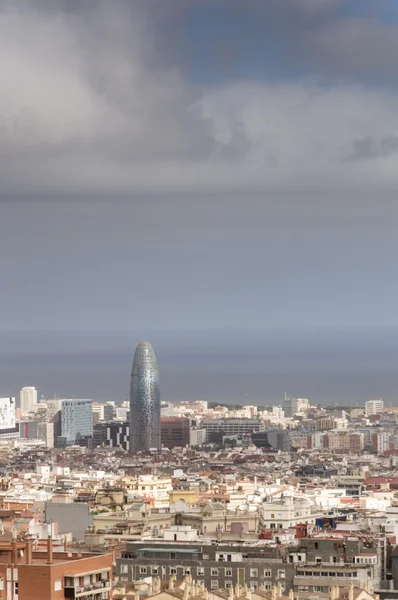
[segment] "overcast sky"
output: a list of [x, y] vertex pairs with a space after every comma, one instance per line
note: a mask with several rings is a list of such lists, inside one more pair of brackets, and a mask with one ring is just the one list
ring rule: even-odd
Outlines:
[[0, 330], [116, 330], [299, 327], [398, 326], [397, 252], [398, 248], [398, 4], [397, 0], [24, 0], [2, 0], [0, 10]]

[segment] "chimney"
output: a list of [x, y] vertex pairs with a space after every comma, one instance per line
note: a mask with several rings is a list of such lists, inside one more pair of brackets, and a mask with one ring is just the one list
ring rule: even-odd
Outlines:
[[49, 535], [47, 541], [47, 564], [52, 564], [53, 562], [53, 552], [52, 537], [53, 536]]
[[183, 594], [183, 600], [188, 600], [190, 593], [189, 595], [190, 587], [186, 582]]
[[173, 590], [174, 588], [174, 578], [172, 574], [169, 579], [169, 590]]
[[229, 590], [229, 600], [233, 600], [234, 596], [233, 587], [230, 587]]
[[272, 592], [271, 594], [272, 600], [277, 600], [277, 588], [275, 584], [272, 588]]
[[13, 539], [11, 543], [11, 563], [14, 565], [16, 565], [18, 561], [17, 550], [17, 543], [15, 539]]
[[290, 589], [289, 594], [289, 600], [294, 600], [294, 590], [292, 589]]
[[29, 539], [26, 543], [26, 564], [30, 565], [31, 563], [32, 565], [32, 541], [30, 540]]

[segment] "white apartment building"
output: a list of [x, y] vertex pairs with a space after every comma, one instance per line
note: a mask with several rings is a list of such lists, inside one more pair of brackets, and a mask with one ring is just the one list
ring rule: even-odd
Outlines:
[[382, 411], [384, 407], [384, 403], [382, 399], [377, 399], [379, 400], [370, 400], [366, 402], [365, 403], [365, 416], [368, 416], [378, 414]]
[[116, 408], [116, 420], [125, 421], [127, 421], [127, 417], [128, 409], [127, 407], [119, 406], [117, 407]]
[[190, 446], [199, 446], [203, 445], [206, 441], [206, 429], [204, 428], [190, 428]]
[[16, 402], [14, 396], [9, 398], [0, 398], [0, 438], [12, 438], [19, 437], [19, 428], [16, 424]]
[[389, 432], [381, 432], [377, 434], [377, 441], [376, 439], [377, 447], [377, 452], [378, 454], [382, 454], [390, 449], [390, 441], [391, 433]]
[[37, 391], [35, 387], [23, 387], [20, 391], [20, 407], [23, 414], [28, 414], [34, 410], [37, 404]]
[[315, 524], [316, 519], [320, 514], [320, 510], [315, 507], [313, 513], [311, 502], [306, 498], [295, 498], [292, 496], [287, 496], [270, 502], [264, 502], [260, 508], [260, 525], [265, 528], [272, 529], [277, 529], [284, 530], [301, 523]]
[[[280, 406], [273, 406], [271, 416], [272, 416], [272, 420], [276, 422], [280, 422], [284, 421], [285, 417], [284, 409]], [[265, 416], [269, 417], [269, 414]]]

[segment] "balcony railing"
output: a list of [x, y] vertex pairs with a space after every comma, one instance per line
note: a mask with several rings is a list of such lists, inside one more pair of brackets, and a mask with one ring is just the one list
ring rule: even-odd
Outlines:
[[111, 592], [111, 586], [109, 582], [104, 582], [104, 585], [96, 586], [95, 584], [77, 588], [75, 588], [75, 598], [80, 598], [91, 597], [97, 594], [102, 594], [106, 592]]

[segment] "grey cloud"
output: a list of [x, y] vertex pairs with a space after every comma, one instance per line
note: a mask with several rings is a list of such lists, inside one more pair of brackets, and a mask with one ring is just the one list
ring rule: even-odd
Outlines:
[[[350, 148], [353, 140], [385, 138], [384, 132], [398, 127], [395, 93], [349, 85], [326, 88], [304, 81], [287, 84], [271, 82], [221, 82], [217, 85], [196, 86], [184, 77], [178, 64], [170, 65], [170, 56], [163, 61], [157, 43], [159, 28], [170, 16], [164, 11], [152, 22], [154, 3], [122, 2], [69, 3], [67, 11], [63, 0], [51, 4], [40, 0], [34, 3], [22, 0], [6, 4], [0, 12], [0, 157], [0, 172], [3, 194], [69, 193], [73, 194], [214, 193], [247, 190], [257, 192], [266, 190], [319, 188], [323, 186], [354, 189], [373, 184], [398, 188], [398, 169], [385, 172], [380, 164], [365, 170], [357, 160], [341, 162], [341, 148]], [[295, 11], [327, 20], [333, 12], [336, 2], [315, 3], [310, 0], [282, 3], [271, 1], [262, 9], [280, 19]], [[379, 145], [386, 159], [394, 160], [393, 148], [385, 142]], [[184, 5], [173, 2], [171, 12], [182, 10]]]
[[374, 17], [366, 18], [351, 18], [344, 21], [333, 22], [313, 33], [307, 40], [302, 40], [303, 48], [309, 48], [312, 58], [308, 55], [308, 59], [338, 75], [348, 74], [357, 79], [382, 79], [391, 84], [391, 76], [395, 76], [398, 66], [398, 26], [391, 24], [383, 24]]
[[353, 140], [352, 149], [347, 158], [354, 161], [368, 160], [386, 158], [396, 154], [398, 154], [398, 136], [386, 136], [386, 137], [376, 140], [369, 137]]

